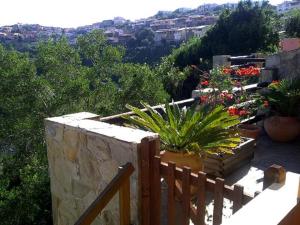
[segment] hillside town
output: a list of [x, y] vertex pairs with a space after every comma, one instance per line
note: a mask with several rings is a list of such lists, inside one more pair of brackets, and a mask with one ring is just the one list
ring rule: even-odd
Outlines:
[[[102, 30], [110, 43], [113, 44], [118, 44], [127, 45], [130, 41], [135, 39], [138, 32], [144, 29], [148, 29], [152, 31], [154, 35], [154, 40], [156, 45], [160, 45], [164, 43], [170, 43], [179, 44], [193, 37], [201, 37], [204, 35], [211, 25], [215, 24], [218, 18], [218, 13], [224, 9], [234, 10], [238, 4], [234, 3], [227, 3], [222, 5], [216, 4], [204, 4], [195, 9], [180, 8], [172, 12], [168, 11], [159, 11], [155, 16], [143, 19], [132, 21], [119, 17], [109, 20], [104, 20], [100, 22], [89, 25], [73, 28], [49, 27], [36, 24], [21, 24], [9, 25], [0, 27], [0, 43], [7, 44], [14, 42], [18, 42], [34, 44], [41, 40], [56, 39], [65, 36], [71, 44], [75, 43], [78, 36], [85, 34], [98, 29]], [[286, 1], [276, 6], [277, 13], [284, 13], [294, 9], [300, 8], [300, 0], [294, 0], [290, 1]]]
[[70, 43], [75, 43], [77, 36], [88, 33], [93, 30], [100, 29], [104, 32], [107, 37], [109, 42], [113, 44], [125, 44], [135, 38], [135, 34], [139, 31], [145, 29], [149, 29], [154, 32], [154, 40], [157, 45], [167, 42], [172, 43], [180, 43], [187, 40], [192, 37], [202, 37], [211, 25], [215, 23], [218, 17], [218, 15], [214, 12], [225, 8], [234, 9], [238, 5], [229, 3], [221, 5], [213, 4], [205, 4], [200, 6], [196, 9], [188, 9], [184, 8], [178, 9], [173, 12], [165, 11], [161, 11], [155, 16], [148, 18], [132, 21], [119, 17], [109, 20], [105, 20], [101, 22], [90, 25], [74, 28], [47, 27], [36, 24], [19, 24], [4, 26], [0, 27], [0, 42], [20, 41], [32, 43], [51, 38], [56, 39], [62, 36], [66, 36]]
[[155, 35], [154, 41], [158, 44], [164, 41], [171, 42], [182, 42], [194, 36], [201, 37], [206, 33], [208, 27], [216, 22], [218, 16], [208, 16], [200, 15], [198, 16], [192, 16], [170, 19], [144, 19], [132, 22], [120, 17], [117, 17], [111, 20], [107, 20], [87, 26], [75, 28], [46, 27], [37, 24], [33, 25], [23, 24], [18, 24], [10, 26], [6, 26], [0, 27], [0, 40], [16, 40], [32, 42], [40, 40], [46, 40], [50, 38], [58, 38], [64, 35], [73, 44], [79, 35], [88, 33], [93, 30], [101, 29], [107, 37], [109, 42], [115, 44], [125, 44], [130, 40], [135, 38], [135, 33], [143, 29], [151, 29]]

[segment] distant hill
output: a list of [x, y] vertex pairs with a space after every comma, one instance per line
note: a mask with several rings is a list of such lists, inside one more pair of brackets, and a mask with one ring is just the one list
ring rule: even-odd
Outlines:
[[[131, 53], [129, 59], [135, 61], [135, 58], [140, 58], [141, 48], [142, 50], [149, 45], [149, 40], [144, 42], [138, 39], [137, 35], [145, 30], [151, 30], [153, 38], [151, 43], [154, 49], [159, 45], [163, 45], [165, 50], [163, 52], [151, 51], [151, 56], [147, 57], [147, 53], [143, 58], [147, 59], [160, 56], [170, 53], [173, 47], [178, 47], [180, 43], [195, 35], [204, 35], [199, 33], [199, 29], [195, 27], [211, 25], [215, 23], [221, 10], [226, 8], [233, 9], [237, 4], [204, 4], [194, 9], [184, 8], [180, 8], [173, 11], [160, 11], [153, 16], [148, 18], [132, 21], [119, 17], [109, 20], [105, 20], [94, 24], [73, 28], [49, 27], [36, 24], [18, 24], [0, 27], [0, 43], [8, 48], [12, 48], [24, 52], [28, 52], [34, 55], [36, 46], [39, 41], [51, 40], [57, 40], [64, 36], [71, 44], [75, 44], [76, 40], [79, 35], [84, 35], [96, 29], [102, 29], [111, 44], [120, 44], [126, 47], [130, 52], [138, 49], [139, 54]], [[186, 32], [184, 37], [182, 32]], [[145, 46], [141, 43], [147, 43]], [[170, 31], [172, 36], [169, 35]]]

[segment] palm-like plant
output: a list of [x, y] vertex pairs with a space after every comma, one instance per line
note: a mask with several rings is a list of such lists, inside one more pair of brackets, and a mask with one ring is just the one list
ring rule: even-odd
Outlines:
[[237, 117], [231, 116], [225, 111], [223, 106], [217, 106], [216, 108], [209, 112], [205, 109], [195, 110], [195, 106], [189, 108], [181, 109], [176, 105], [165, 104], [164, 110], [164, 114], [162, 115], [145, 103], [141, 104], [148, 110], [149, 114], [135, 107], [128, 105], [126, 107], [136, 114], [123, 116], [123, 117], [138, 126], [159, 134], [160, 136], [163, 148], [168, 151], [179, 152], [188, 152], [201, 153], [206, 152], [210, 153], [215, 152], [221, 152], [232, 153], [232, 149], [237, 146], [240, 141], [234, 126], [240, 122]]

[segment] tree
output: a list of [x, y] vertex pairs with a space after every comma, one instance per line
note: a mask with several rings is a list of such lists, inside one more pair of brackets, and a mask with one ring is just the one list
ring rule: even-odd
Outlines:
[[161, 82], [161, 78], [147, 65], [123, 63], [124, 52], [122, 48], [109, 45], [101, 32], [97, 31], [79, 38], [76, 46], [71, 46], [64, 38], [57, 41], [51, 40], [38, 44], [36, 57], [30, 59], [28, 54], [23, 54], [13, 50], [7, 50], [0, 45], [0, 179], [0, 211], [1, 225], [51, 225], [51, 199], [46, 149], [44, 137], [44, 118], [83, 111], [90, 111], [105, 116], [124, 112], [126, 103], [137, 106], [140, 100], [144, 100], [153, 104], [164, 103], [168, 97]]
[[285, 26], [286, 34], [288, 37], [296, 37], [300, 38], [300, 10], [294, 10], [291, 14], [286, 21], [286, 22]]
[[138, 64], [125, 63], [120, 65], [116, 68], [116, 75], [118, 79], [118, 84], [119, 88], [118, 93], [118, 105], [122, 107], [118, 111], [125, 111], [124, 105], [129, 104], [139, 106], [141, 101], [147, 102], [152, 105], [165, 102], [166, 99], [168, 99], [168, 96], [163, 87], [162, 79], [146, 64], [142, 65]]
[[39, 98], [45, 87], [36, 75], [36, 69], [33, 62], [29, 60], [28, 55], [19, 53], [15, 51], [7, 51], [1, 45], [0, 48], [0, 133], [0, 218], [6, 218], [1, 221], [1, 224], [6, 225], [15, 224], [19, 225], [40, 224], [51, 224], [51, 199], [49, 188], [49, 182], [47, 162], [43, 137], [43, 114], [41, 108], [41, 102]]
[[86, 72], [82, 66], [80, 56], [76, 49], [70, 46], [65, 38], [58, 41], [49, 40], [49, 41], [40, 43], [38, 46], [37, 55], [35, 59], [35, 64], [37, 69], [37, 73], [40, 81], [46, 87], [40, 95], [40, 99], [43, 103], [43, 107], [44, 117], [49, 117], [73, 112], [77, 112], [83, 109], [85, 103], [84, 98], [87, 94], [89, 82], [86, 78]]
[[255, 3], [249, 0], [240, 2], [234, 11], [224, 10], [220, 16], [217, 22], [207, 33], [202, 39], [191, 40], [189, 43], [178, 52], [176, 51], [175, 64], [182, 68], [187, 65], [196, 64], [194, 63], [200, 64], [200, 59], [211, 61], [213, 55], [225, 54], [238, 55], [248, 54], [259, 51], [274, 51], [276, 48], [279, 42], [277, 15], [271, 6], [267, 2]]

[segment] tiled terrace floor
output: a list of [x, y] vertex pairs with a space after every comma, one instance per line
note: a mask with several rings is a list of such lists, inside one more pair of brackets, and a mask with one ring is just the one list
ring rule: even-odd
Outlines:
[[[244, 191], [252, 196], [256, 191], [262, 191], [263, 181], [263, 173], [267, 168], [273, 164], [281, 165], [288, 171], [300, 174], [300, 137], [296, 140], [292, 142], [288, 143], [281, 143], [273, 142], [266, 134], [262, 134], [257, 141], [257, 144], [254, 157], [252, 161], [249, 164], [242, 167], [224, 179], [228, 185], [240, 184], [240, 185], [244, 186]], [[232, 203], [225, 198], [223, 212], [223, 221], [231, 216], [232, 212]], [[207, 208], [207, 224], [212, 224], [212, 220], [213, 202], [209, 202]]]
[[245, 191], [252, 195], [256, 191], [262, 191], [262, 185], [263, 171], [273, 164], [281, 165], [288, 171], [300, 174], [300, 137], [296, 140], [292, 142], [288, 143], [283, 143], [273, 142], [265, 133], [257, 140], [257, 144], [254, 157], [252, 161], [247, 165], [246, 165], [226, 178], [226, 183], [230, 185], [237, 183], [242, 185], [245, 187]]

